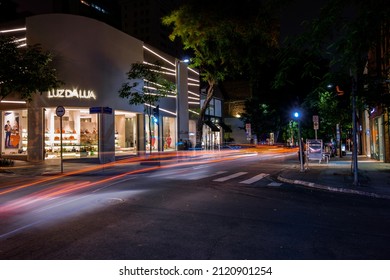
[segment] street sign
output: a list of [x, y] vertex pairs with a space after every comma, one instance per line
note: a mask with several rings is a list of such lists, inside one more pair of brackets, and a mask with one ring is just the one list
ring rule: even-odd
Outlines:
[[89, 112], [90, 114], [101, 113], [102, 113], [102, 107], [90, 107]]
[[112, 108], [108, 107], [103, 107], [103, 113], [106, 114], [112, 114]]
[[100, 113], [107, 114], [112, 114], [112, 108], [108, 107], [90, 107], [89, 111], [91, 115], [92, 114]]
[[56, 114], [59, 118], [60, 117], [64, 116], [65, 112], [65, 108], [62, 106], [57, 106], [56, 110]]

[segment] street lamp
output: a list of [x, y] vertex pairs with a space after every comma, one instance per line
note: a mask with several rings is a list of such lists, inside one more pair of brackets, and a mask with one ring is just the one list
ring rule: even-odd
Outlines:
[[300, 117], [301, 119], [300, 113], [297, 111], [296, 110], [293, 114], [294, 118], [297, 120], [298, 124], [298, 136], [299, 150], [300, 168], [300, 172], [304, 172], [303, 154], [303, 148], [301, 136]]

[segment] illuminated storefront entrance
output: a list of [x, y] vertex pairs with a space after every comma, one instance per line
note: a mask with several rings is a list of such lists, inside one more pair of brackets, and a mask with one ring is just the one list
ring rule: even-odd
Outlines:
[[2, 140], [1, 147], [2, 155], [26, 155], [27, 151], [27, 142], [28, 138], [27, 123], [27, 110], [8, 110], [2, 112], [3, 135]]
[[136, 114], [128, 112], [120, 111], [115, 111], [115, 156], [135, 154], [137, 151], [137, 121]]
[[61, 156], [61, 135], [62, 137], [62, 156], [66, 158], [83, 157], [97, 157], [98, 155], [99, 128], [96, 114], [89, 114], [88, 108], [66, 108], [65, 114], [62, 118], [62, 132], [60, 129], [60, 117], [56, 116], [55, 109], [57, 108], [45, 108], [45, 134], [44, 138], [45, 142], [45, 158], [57, 158]]

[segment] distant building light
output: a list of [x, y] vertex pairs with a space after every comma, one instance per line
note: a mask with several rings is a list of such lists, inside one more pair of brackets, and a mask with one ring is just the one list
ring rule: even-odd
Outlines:
[[80, 4], [81, 3], [87, 6], [91, 7], [100, 12], [105, 14], [109, 14], [108, 13], [106, 10], [99, 6], [93, 3], [90, 3], [86, 1], [80, 0]]

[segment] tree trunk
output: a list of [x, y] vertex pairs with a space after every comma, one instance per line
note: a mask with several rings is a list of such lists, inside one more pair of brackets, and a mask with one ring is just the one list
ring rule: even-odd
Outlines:
[[213, 98], [215, 83], [214, 81], [208, 81], [209, 85], [206, 96], [205, 100], [199, 114], [199, 116], [196, 127], [196, 145], [197, 147], [201, 147], [203, 134], [203, 126], [205, 113], [208, 106], [212, 98]]

